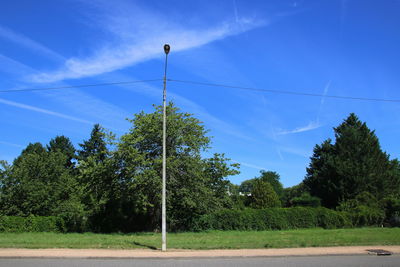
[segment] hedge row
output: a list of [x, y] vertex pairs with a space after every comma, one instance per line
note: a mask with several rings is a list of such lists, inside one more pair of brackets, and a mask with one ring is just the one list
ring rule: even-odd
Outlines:
[[12, 216], [0, 216], [0, 232], [65, 232], [66, 230], [65, 224], [62, 218], [51, 216], [46, 217], [42, 216], [30, 216], [26, 217]]
[[[384, 219], [384, 213], [378, 210], [363, 208], [353, 212], [349, 212], [337, 211], [321, 207], [317, 208], [305, 207], [295, 207], [291, 208], [248, 209], [239, 210], [225, 209], [196, 218], [187, 230], [192, 231], [217, 230], [279, 230], [320, 227], [329, 229], [334, 228], [341, 228], [357, 226], [364, 226], [381, 225]], [[16, 216], [0, 216], [0, 232], [64, 232], [73, 230], [67, 228], [63, 218], [52, 216], [47, 217], [39, 216], [20, 217]]]
[[196, 219], [193, 223], [190, 230], [194, 231], [211, 230], [278, 230], [321, 227], [330, 229], [335, 228], [353, 227], [352, 217], [348, 213], [336, 211], [325, 208], [293, 207], [295, 208], [282, 208], [258, 209], [230, 210], [220, 210], [208, 215], [204, 215]]

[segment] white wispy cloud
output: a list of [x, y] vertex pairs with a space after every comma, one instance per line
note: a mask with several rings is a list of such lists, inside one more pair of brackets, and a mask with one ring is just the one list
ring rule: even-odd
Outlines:
[[[35, 94], [42, 96], [67, 108], [82, 115], [82, 117], [90, 118], [108, 128], [119, 131], [123, 128], [125, 128], [125, 123], [124, 119], [130, 114], [127, 111], [97, 97], [78, 89], [65, 89], [67, 90], [47, 91], [35, 92]], [[22, 63], [0, 54], [0, 65], [9, 76], [10, 74], [19, 77], [24, 74], [29, 75], [38, 74], [37, 70]], [[25, 83], [25, 86], [16, 86], [8, 89], [18, 89], [26, 87], [38, 87], [35, 85]], [[58, 86], [69, 86], [65, 83], [62, 83]], [[49, 112], [48, 115], [52, 115]]]
[[240, 18], [240, 23], [234, 22], [222, 22], [215, 26], [197, 27], [186, 27], [179, 23], [175, 23], [169, 18], [134, 5], [127, 5], [123, 7], [116, 5], [108, 5], [103, 2], [101, 5], [104, 13], [98, 23], [98, 27], [107, 32], [113, 37], [109, 40], [93, 50], [92, 55], [80, 58], [76, 57], [67, 59], [62, 67], [58, 70], [40, 73], [32, 77], [33, 81], [38, 82], [53, 82], [68, 79], [74, 79], [93, 76], [117, 70], [162, 56], [162, 45], [168, 42], [171, 46], [171, 52], [177, 52], [201, 46], [211, 42], [244, 32], [264, 24], [264, 22], [250, 18]]
[[[214, 130], [239, 138], [243, 140], [248, 140], [254, 141], [254, 139], [249, 136], [236, 126], [221, 119], [207, 111], [203, 106], [188, 98], [168, 90], [167, 95], [167, 100], [175, 103], [179, 107], [187, 112], [195, 114], [195, 116], [204, 122], [206, 126]], [[148, 83], [142, 83], [138, 86], [132, 86], [118, 85], [117, 87], [125, 90], [133, 92], [137, 94], [145, 95], [157, 101], [161, 101], [162, 91], [162, 84], [158, 87], [152, 84]], [[113, 73], [109, 81], [107, 78], [104, 82], [110, 82], [114, 80], [128, 80], [129, 77], [126, 77], [126, 75], [119, 73]]]
[[25, 104], [7, 100], [5, 99], [0, 98], [0, 103], [10, 106], [11, 106], [32, 111], [57, 117], [69, 120], [93, 125], [95, 123], [94, 122], [82, 119], [68, 115], [37, 107], [30, 105]]
[[[105, 127], [114, 130], [121, 131], [125, 128], [127, 123], [124, 119], [129, 116], [129, 112], [115, 105], [102, 100], [87, 93], [73, 89], [71, 90], [48, 91], [40, 92], [40, 95], [59, 103], [75, 113], [75, 111], [85, 115], [81, 117], [88, 118], [96, 123], [100, 123]], [[111, 89], [109, 94], [112, 94]]]
[[264, 170], [267, 168], [263, 167], [253, 164], [241, 161], [234, 161], [232, 162], [238, 163], [242, 166], [243, 166], [254, 169], [260, 170]]
[[278, 155], [281, 161], [282, 160], [283, 161], [284, 160], [283, 156], [281, 152], [281, 149], [278, 147], [276, 147], [276, 150]]
[[239, 19], [237, 7], [236, 0], [233, 0], [233, 5], [234, 11], [235, 21], [238, 22], [239, 22]]
[[186, 98], [170, 92], [171, 99], [179, 104], [186, 110], [195, 114], [201, 119], [206, 121], [208, 125], [214, 129], [235, 137], [245, 140], [252, 140], [252, 138], [245, 134], [236, 127], [235, 126], [220, 119], [206, 111], [203, 107], [190, 100]]
[[276, 133], [278, 135], [283, 135], [299, 133], [304, 132], [310, 131], [321, 127], [322, 125], [317, 122], [311, 121], [310, 123], [305, 126], [294, 128], [296, 129], [290, 130], [282, 130]]
[[14, 43], [15, 44], [25, 47], [33, 51], [41, 53], [41, 54], [46, 56], [49, 58], [61, 61], [65, 59], [64, 58], [55, 52], [43, 45], [21, 34], [15, 32], [10, 29], [0, 25], [0, 38], [2, 38]]
[[321, 121], [320, 120], [320, 117], [322, 109], [323, 106], [325, 101], [325, 97], [328, 93], [332, 81], [330, 79], [325, 86], [324, 88], [323, 95], [321, 99], [317, 115], [317, 122]]
[[[207, 126], [213, 129], [238, 138], [245, 140], [252, 140], [252, 138], [247, 135], [230, 123], [226, 122], [215, 116], [206, 111], [204, 107], [187, 98], [172, 92], [168, 93], [169, 100], [175, 102], [178, 106], [187, 111], [193, 113], [197, 117], [205, 121]], [[149, 95], [154, 96], [159, 98], [161, 91], [157, 89], [150, 85], [146, 85], [144, 90], [140, 91]], [[137, 90], [136, 88], [132, 90]]]
[[0, 54], [0, 73], [5, 73], [9, 76], [11, 75], [17, 77], [24, 76], [32, 74], [32, 68], [21, 63], [2, 54]]

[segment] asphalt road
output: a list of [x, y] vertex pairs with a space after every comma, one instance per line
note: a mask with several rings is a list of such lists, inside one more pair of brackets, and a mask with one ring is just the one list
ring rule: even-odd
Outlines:
[[318, 256], [286, 257], [263, 257], [241, 258], [192, 258], [188, 259], [183, 258], [175, 259], [31, 259], [27, 258], [13, 259], [8, 259], [4, 258], [0, 259], [0, 267], [10, 267], [41, 266], [48, 267], [52, 266], [63, 267], [84, 266], [89, 267], [94, 266], [98, 267], [113, 266], [117, 267], [134, 266], [146, 267], [155, 266], [175, 267], [186, 266], [216, 266], [220, 267], [227, 266], [244, 266], [248, 267], [259, 266], [283, 266], [287, 267], [296, 266], [325, 266], [329, 267], [346, 266], [353, 266], [372, 267], [383, 266], [387, 267], [392, 266], [400, 267], [400, 255], [385, 256], [363, 255], [355, 256]]

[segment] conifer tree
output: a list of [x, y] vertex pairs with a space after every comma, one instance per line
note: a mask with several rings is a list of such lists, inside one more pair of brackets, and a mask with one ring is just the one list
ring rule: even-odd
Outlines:
[[391, 181], [400, 179], [394, 176], [393, 165], [390, 161], [388, 155], [382, 151], [377, 137], [374, 132], [369, 129], [365, 122], [361, 122], [355, 114], [351, 113], [338, 127], [334, 128], [335, 134], [335, 142], [333, 145], [329, 139], [320, 145], [316, 145], [304, 182], [308, 187], [312, 195], [320, 197], [324, 206], [331, 207], [336, 207], [342, 201], [353, 199], [362, 192], [369, 192], [378, 199], [382, 198], [387, 194], [392, 193], [393, 189], [390, 185]]
[[250, 196], [251, 201], [250, 206], [253, 208], [258, 208], [260, 209], [265, 208], [280, 207], [281, 203], [278, 196], [274, 190], [271, 184], [260, 179], [257, 179], [254, 184], [251, 193], [251, 198]]
[[82, 160], [86, 159], [90, 156], [94, 157], [94, 158], [99, 161], [103, 161], [106, 157], [107, 152], [108, 154], [106, 139], [105, 141], [106, 134], [100, 124], [95, 124], [91, 132], [90, 138], [82, 143], [83, 144], [79, 144], [81, 148], [82, 149], [78, 151], [78, 158]]

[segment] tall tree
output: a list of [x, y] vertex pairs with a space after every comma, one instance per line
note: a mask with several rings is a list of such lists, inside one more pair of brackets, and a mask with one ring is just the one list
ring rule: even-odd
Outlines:
[[0, 207], [1, 207], [0, 211], [0, 215], [4, 215], [11, 211], [10, 207], [11, 205], [10, 201], [13, 200], [9, 197], [12, 193], [13, 187], [15, 186], [16, 182], [11, 176], [11, 167], [6, 161], [2, 160], [0, 160]]
[[68, 137], [62, 135], [60, 136], [56, 136], [55, 138], [51, 139], [48, 145], [47, 146], [47, 150], [50, 152], [59, 152], [66, 156], [66, 164], [65, 162], [66, 167], [73, 168], [74, 164], [73, 159], [77, 158], [76, 157], [75, 152], [76, 152], [74, 147], [72, 143]]
[[373, 194], [377, 199], [381, 199], [384, 195], [394, 191], [390, 185], [390, 181], [400, 179], [393, 176], [393, 166], [390, 162], [389, 157], [386, 153], [382, 151], [377, 137], [374, 132], [367, 127], [366, 123], [361, 122], [355, 114], [351, 113], [345, 121], [334, 129], [335, 133], [335, 143], [333, 144], [329, 139], [314, 148], [314, 153], [311, 160], [304, 183], [309, 189], [311, 194], [320, 197], [324, 206], [331, 207], [335, 207], [342, 201], [355, 198], [359, 194], [364, 191]]
[[83, 189], [82, 200], [89, 218], [89, 223], [92, 230], [99, 232], [108, 232], [122, 230], [117, 227], [122, 223], [120, 222], [122, 216], [120, 208], [121, 193], [124, 189], [120, 187], [118, 176], [118, 168], [117, 163], [114, 157], [114, 151], [110, 151], [107, 146], [114, 141], [114, 136], [108, 133], [97, 123], [93, 128], [89, 139], [80, 144], [81, 148], [78, 152], [79, 165], [78, 166], [78, 175], [80, 183]]
[[[7, 215], [39, 215], [43, 216], [58, 215], [63, 211], [60, 208], [61, 204], [74, 198], [76, 201], [80, 197], [75, 197], [77, 184], [69, 169], [65, 165], [67, 158], [61, 151], [49, 152], [39, 143], [34, 144], [30, 144], [24, 149], [19, 157], [15, 160], [13, 165], [8, 172], [3, 198], [4, 203], [3, 210]], [[67, 207], [71, 210], [73, 207]]]
[[[205, 213], [222, 205], [220, 196], [214, 193], [214, 190], [219, 190], [227, 186], [223, 180], [225, 176], [231, 173], [231, 167], [223, 162], [227, 160], [220, 156], [204, 161], [201, 156], [201, 152], [207, 150], [211, 139], [206, 136], [207, 131], [201, 122], [191, 114], [182, 112], [170, 102], [167, 108], [167, 207], [169, 226], [175, 229], [184, 229], [190, 222], [193, 217]], [[137, 220], [141, 217], [147, 222], [147, 230], [152, 230], [160, 227], [161, 201], [162, 132], [162, 107], [156, 105], [154, 113], [139, 113], [130, 121], [133, 125], [129, 132], [122, 137], [118, 149], [118, 156], [120, 169], [119, 173], [121, 182], [125, 184], [129, 191], [127, 195], [133, 205], [131, 208]], [[227, 190], [221, 194], [228, 194]]]
[[107, 134], [104, 129], [99, 125], [101, 124], [95, 124], [91, 132], [90, 138], [79, 145], [81, 148], [78, 152], [78, 158], [82, 160], [84, 160], [90, 157], [95, 157], [93, 158], [99, 161], [103, 161], [106, 157], [108, 153], [107, 144], [106, 137], [107, 139]]
[[231, 208], [233, 204], [230, 195], [234, 192], [231, 192], [234, 187], [226, 177], [234, 175], [239, 174], [238, 170], [240, 165], [238, 163], [230, 164], [228, 163], [230, 159], [226, 158], [224, 154], [215, 153], [213, 157], [204, 160], [205, 166], [203, 171], [205, 176], [208, 180], [208, 185], [212, 192], [214, 197], [217, 201], [215, 204], [216, 208]]

